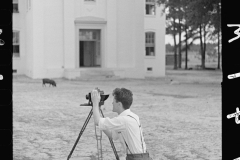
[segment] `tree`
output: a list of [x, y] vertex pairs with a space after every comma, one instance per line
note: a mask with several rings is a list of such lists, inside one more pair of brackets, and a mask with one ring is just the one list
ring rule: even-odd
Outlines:
[[[185, 36], [185, 40], [182, 41], [182, 43], [185, 43], [185, 46], [182, 51], [186, 50], [185, 51], [185, 69], [188, 69], [187, 62], [188, 64], [188, 51], [190, 47], [193, 43], [195, 40], [199, 38], [200, 37], [196, 35], [199, 33], [197, 33], [195, 28], [191, 27], [190, 24], [187, 13], [188, 9], [188, 4], [191, 3], [187, 0], [183, 0], [182, 2], [183, 16], [183, 24], [182, 24], [184, 27]], [[188, 40], [193, 40], [191, 41], [188, 45]]]
[[[176, 32], [178, 33], [179, 37], [178, 49], [179, 53], [179, 60], [178, 67], [181, 67], [181, 50], [182, 52], [181, 45], [182, 41], [181, 40], [181, 36], [183, 29], [185, 33], [186, 55], [187, 58], [187, 54], [188, 44], [189, 34], [198, 30], [199, 37], [200, 41], [200, 50], [202, 59], [201, 62], [203, 70], [205, 67], [205, 61], [206, 43], [208, 38], [213, 35], [217, 33], [218, 35], [218, 43], [220, 43], [220, 39], [221, 33], [220, 17], [221, 11], [221, 0], [157, 0], [158, 4], [164, 4], [163, 13], [167, 8], [169, 12], [165, 15], [169, 25], [166, 27], [171, 28], [172, 32], [166, 32], [173, 35], [174, 39], [175, 54], [176, 56], [176, 50], [177, 46], [176, 41]], [[216, 30], [211, 35], [211, 31], [209, 29], [212, 27]], [[218, 57], [220, 57], [220, 52], [218, 51]], [[219, 45], [218, 49], [219, 51], [220, 45]], [[185, 67], [187, 69], [187, 63]], [[176, 68], [175, 64], [174, 66], [175, 70]], [[175, 56], [175, 61], [177, 60]], [[184, 25], [184, 29], [183, 28]]]
[[171, 6], [169, 9], [172, 14], [171, 15], [167, 15], [166, 18], [170, 20], [167, 23], [166, 33], [169, 34], [171, 34], [173, 36], [174, 44], [174, 69], [177, 69], [177, 53], [176, 36], [177, 32], [176, 21], [176, 16], [175, 16], [176, 14], [174, 9], [173, 11]]
[[[167, 11], [166, 10], [166, 8], [168, 12], [166, 13], [167, 27], [166, 32], [167, 30], [167, 34], [171, 34], [173, 36], [174, 42], [174, 69], [177, 69], [179, 66], [181, 69], [181, 39], [182, 27], [181, 22], [183, 18], [183, 13], [181, 5], [182, 5], [182, 1], [185, 1], [183, 0], [158, 0], [157, 3], [160, 4], [164, 4], [163, 12]], [[176, 37], [177, 33], [179, 36], [179, 44], [176, 43]], [[178, 50], [179, 55], [178, 57], [180, 58], [177, 58], [177, 51]]]
[[[188, 69], [188, 63], [187, 65], [188, 60], [187, 62], [188, 58], [188, 51], [193, 44], [195, 40], [199, 39], [198, 32], [197, 32], [194, 30], [190, 30], [185, 23], [185, 39], [181, 42], [184, 43], [185, 41], [185, 45], [182, 49], [182, 52], [185, 51], [185, 69]], [[188, 41], [191, 40], [191, 41], [189, 44]]]
[[212, 34], [212, 36], [217, 35], [217, 39], [218, 45], [217, 50], [218, 48], [218, 64], [217, 69], [220, 69], [220, 60], [221, 54], [220, 56], [221, 42], [221, 0], [215, 0], [213, 3], [213, 9], [211, 13], [212, 13], [211, 19], [211, 23], [209, 23], [213, 26], [214, 30]]
[[177, 12], [178, 12], [177, 16], [178, 14], [178, 25], [177, 23], [178, 27], [177, 26], [178, 30], [178, 36], [179, 40], [178, 43], [179, 41], [178, 46], [178, 50], [179, 58], [178, 56], [179, 60], [178, 63], [178, 67], [181, 68], [182, 58], [181, 50], [181, 46], [182, 42], [181, 43], [182, 29], [182, 25], [183, 27], [182, 23], [183, 15], [181, 3], [178, 5]]
[[187, 17], [191, 26], [192, 26], [199, 29], [200, 41], [200, 45], [201, 61], [201, 66], [204, 70], [205, 68], [205, 60], [206, 42], [207, 28], [209, 23], [210, 17], [208, 11], [209, 0], [195, 0], [190, 2], [188, 6], [188, 17]]
[[[187, 19], [189, 20], [190, 24], [192, 27], [196, 27], [199, 29], [200, 41], [201, 46], [200, 49], [202, 58], [201, 62], [203, 70], [205, 67], [205, 62], [206, 42], [208, 37], [209, 39], [209, 36], [212, 36], [210, 28], [214, 28], [217, 31], [219, 31], [221, 27], [220, 18], [220, 9], [221, 1], [219, 0], [189, 0], [188, 11], [188, 15]], [[220, 40], [217, 41], [220, 42]]]

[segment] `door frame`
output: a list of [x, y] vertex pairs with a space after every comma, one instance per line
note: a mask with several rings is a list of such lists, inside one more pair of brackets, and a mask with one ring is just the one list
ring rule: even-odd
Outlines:
[[[100, 30], [100, 45], [101, 63], [100, 68], [104, 68], [106, 66], [105, 63], [105, 53], [106, 49], [105, 44], [106, 46], [105, 41], [106, 37], [105, 35], [106, 21], [88, 21], [84, 20], [84, 21], [79, 20], [75, 20], [75, 68], [81, 68], [80, 65], [79, 57], [80, 55], [80, 39], [79, 37], [80, 29], [95, 29]], [[86, 68], [85, 66], [84, 68]], [[91, 68], [93, 68], [92, 66]]]

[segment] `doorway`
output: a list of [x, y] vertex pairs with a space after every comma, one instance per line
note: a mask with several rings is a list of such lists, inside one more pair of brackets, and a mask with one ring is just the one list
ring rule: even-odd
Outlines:
[[94, 29], [88, 30], [90, 29], [80, 29], [79, 34], [80, 32], [79, 51], [79, 66], [82, 67], [101, 67], [101, 63], [100, 40], [100, 30]]

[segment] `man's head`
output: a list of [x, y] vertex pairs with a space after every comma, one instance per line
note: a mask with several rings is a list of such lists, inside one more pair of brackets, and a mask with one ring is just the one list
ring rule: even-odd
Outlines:
[[115, 90], [114, 88], [112, 95], [114, 96], [113, 103], [113, 112], [116, 112], [120, 114], [123, 110], [129, 109], [132, 103], [133, 99], [133, 95], [131, 91], [127, 89], [123, 88], [116, 88]]

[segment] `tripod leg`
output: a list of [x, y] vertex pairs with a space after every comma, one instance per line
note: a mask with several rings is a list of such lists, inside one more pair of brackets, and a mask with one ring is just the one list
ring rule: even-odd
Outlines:
[[69, 155], [68, 156], [67, 160], [69, 160], [70, 159], [73, 152], [78, 142], [86, 127], [93, 113], [93, 108], [92, 108], [83, 126], [76, 141]]
[[96, 128], [98, 127], [95, 125], [94, 124], [95, 130], [95, 134], [97, 142], [97, 146], [98, 156], [98, 160], [103, 160], [102, 155], [102, 145], [101, 141], [102, 139], [102, 131]]
[[100, 140], [100, 147], [101, 145], [100, 152], [100, 159], [103, 160], [103, 156], [102, 147], [102, 142]]
[[[116, 149], [112, 140], [112, 139], [109, 138], [110, 143], [114, 152], [116, 159], [119, 160], [119, 159]], [[102, 115], [102, 117], [104, 117], [103, 113], [100, 107], [100, 111]]]

